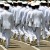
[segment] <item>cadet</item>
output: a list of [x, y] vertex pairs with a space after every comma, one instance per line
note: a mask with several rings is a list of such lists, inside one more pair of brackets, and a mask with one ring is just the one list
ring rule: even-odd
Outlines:
[[[30, 45], [33, 41], [34, 40], [36, 39], [36, 36], [33, 31], [32, 26], [32, 21], [30, 19], [31, 12], [33, 11], [32, 6], [31, 4], [31, 7], [28, 9], [30, 9], [27, 14], [26, 19], [26, 24], [25, 29], [27, 30], [27, 34], [25, 34], [25, 39], [27, 40], [29, 37]], [[26, 37], [27, 37], [27, 38], [26, 39]]]
[[50, 3], [49, 1], [49, 5], [48, 10], [47, 8], [45, 12], [46, 14], [46, 24], [45, 22], [46, 26], [46, 29], [45, 29], [47, 36], [46, 37], [47, 39], [50, 35], [49, 29], [50, 27]]
[[46, 39], [45, 27], [46, 19], [46, 12], [45, 12], [47, 8], [48, 10], [47, 3], [46, 1], [41, 1], [40, 5], [39, 10], [43, 12], [44, 18], [43, 16], [42, 28], [43, 32], [42, 33], [42, 38], [45, 39]]
[[[15, 35], [19, 35], [19, 34], [18, 28], [20, 23], [19, 20], [20, 18], [19, 17], [20, 9], [22, 9], [22, 2], [20, 1], [16, 1], [18, 2], [13, 2], [13, 4], [14, 8], [12, 9], [14, 20], [14, 26], [15, 28], [18, 32], [18, 34]], [[19, 39], [18, 38], [18, 40], [19, 40]]]
[[[19, 17], [19, 23], [20, 21], [19, 30], [20, 30], [22, 31], [21, 32], [19, 37], [21, 38], [24, 34], [23, 29], [22, 21], [21, 21], [23, 17], [23, 15], [25, 11], [27, 8], [26, 9], [27, 3], [28, 2], [22, 2], [22, 7], [24, 7], [20, 10]], [[19, 31], [19, 32], [20, 32], [20, 31]]]
[[33, 24], [33, 28], [35, 29], [35, 33], [37, 38], [37, 44], [39, 47], [40, 43], [39, 45], [40, 41], [41, 29], [41, 22], [43, 21], [41, 21], [43, 18], [43, 12], [38, 10], [40, 4], [37, 2], [35, 3], [35, 7], [33, 7], [34, 10], [33, 11], [30, 17], [31, 17]]
[[20, 11], [22, 8], [22, 1], [17, 1], [17, 6], [15, 10], [16, 10], [16, 14], [14, 15], [16, 15], [15, 20], [15, 27], [18, 28], [19, 23], [20, 25], [19, 18], [20, 20], [19, 15]]
[[26, 18], [27, 14], [31, 8], [31, 3], [30, 1], [27, 5], [28, 7], [25, 11], [24, 13], [21, 21], [24, 26], [26, 23]]
[[12, 12], [13, 6], [13, 2], [12, 1], [8, 1], [6, 2], [10, 5], [9, 8], [9, 12]]
[[12, 13], [8, 12], [9, 8], [9, 5], [8, 4], [4, 4], [4, 9], [6, 9], [2, 12], [1, 16], [2, 15], [3, 22], [3, 26], [2, 30], [3, 28], [3, 33], [4, 33], [6, 38], [6, 42], [5, 47], [8, 48], [10, 40], [11, 35], [11, 31], [13, 22], [13, 18]]

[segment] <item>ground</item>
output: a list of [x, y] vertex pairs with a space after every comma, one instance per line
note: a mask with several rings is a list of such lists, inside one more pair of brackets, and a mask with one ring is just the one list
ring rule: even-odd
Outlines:
[[[12, 39], [11, 39], [9, 47], [7, 50], [50, 50], [50, 41], [45, 40], [41, 40], [40, 42], [40, 46], [38, 47], [37, 45], [33, 46], [33, 47], [28, 44], [27, 44], [23, 42]], [[0, 47], [0, 50], [4, 50], [4, 48]]]
[[[40, 50], [50, 50], [50, 42], [49, 41], [41, 41], [40, 47], [38, 47]], [[37, 47], [37, 46], [36, 47]]]
[[0, 50], [4, 50], [1, 48], [0, 46]]
[[16, 40], [11, 40], [10, 45], [8, 49], [9, 50], [36, 50], [29, 45], [27, 45], [23, 43], [19, 42]]

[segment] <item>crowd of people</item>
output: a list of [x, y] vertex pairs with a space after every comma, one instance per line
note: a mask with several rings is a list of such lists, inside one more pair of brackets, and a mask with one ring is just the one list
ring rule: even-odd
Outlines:
[[0, 39], [5, 40], [6, 40], [5, 47], [8, 48], [11, 37], [13, 37], [15, 34], [15, 38], [18, 38], [18, 40], [22, 41], [22, 38], [26, 43], [28, 39], [31, 45], [32, 43], [32, 42], [36, 41], [36, 42], [39, 47], [41, 38], [42, 36], [42, 39], [45, 39], [49, 37], [50, 35], [49, 28], [50, 30], [50, 0], [49, 2], [43, 1], [35, 1], [37, 2], [33, 1], [29, 2], [25, 1], [0, 1]]

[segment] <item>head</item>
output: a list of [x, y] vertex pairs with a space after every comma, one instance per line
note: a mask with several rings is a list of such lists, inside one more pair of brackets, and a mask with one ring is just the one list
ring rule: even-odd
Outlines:
[[18, 3], [17, 2], [13, 2], [13, 6], [16, 7]]
[[12, 6], [13, 6], [13, 2], [11, 1], [7, 1], [7, 3], [11, 5]]
[[43, 6], [48, 6], [48, 3], [45, 1], [41, 1], [40, 5]]
[[0, 8], [4, 8], [4, 4], [2, 3], [0, 3]]
[[4, 4], [4, 8], [5, 10], [9, 10], [9, 4]]
[[31, 5], [32, 9], [35, 9], [35, 4], [32, 3]]
[[31, 2], [28, 2], [27, 6], [28, 5], [30, 8], [31, 6]]
[[22, 6], [22, 1], [17, 1], [17, 5], [19, 6]]
[[35, 9], [38, 9], [40, 5], [39, 1], [38, 3], [37, 1], [35, 4]]
[[22, 6], [25, 7], [27, 6], [27, 2], [22, 2]]

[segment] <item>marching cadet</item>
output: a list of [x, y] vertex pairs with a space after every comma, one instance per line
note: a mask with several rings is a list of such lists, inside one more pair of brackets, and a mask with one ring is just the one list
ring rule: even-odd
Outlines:
[[23, 30], [23, 26], [21, 21], [23, 17], [23, 15], [25, 11], [27, 8], [26, 9], [27, 3], [28, 2], [22, 2], [22, 7], [24, 7], [20, 10], [19, 17], [19, 23], [20, 21], [19, 29], [19, 33], [21, 29], [20, 37], [19, 35], [20, 39], [24, 34]]
[[31, 8], [31, 3], [30, 1], [27, 5], [28, 7], [25, 11], [24, 13], [21, 21], [24, 26], [26, 22], [26, 18], [27, 14]]
[[20, 11], [19, 16], [20, 20], [20, 22], [23, 17], [23, 15], [25, 11], [27, 8], [26, 9], [27, 3], [28, 2], [22, 2], [22, 7], [23, 7]]
[[50, 14], [49, 16], [50, 12], [50, 3], [49, 1], [49, 5], [48, 10], [47, 8], [45, 12], [46, 14], [46, 27], [48, 30], [49, 31], [50, 19]]
[[[14, 8], [12, 9], [14, 20], [14, 24], [15, 28], [18, 32], [18, 34], [15, 34], [18, 36], [19, 34], [18, 28], [20, 23], [19, 20], [20, 18], [19, 17], [20, 9], [22, 9], [22, 1], [18, 1], [13, 3]], [[18, 38], [17, 36], [18, 40], [19, 40], [19, 36]]]
[[45, 29], [47, 36], [46, 37], [47, 39], [50, 35], [49, 29], [50, 25], [50, 3], [49, 1], [49, 5], [48, 10], [47, 8], [45, 12], [46, 14], [46, 29]]
[[16, 16], [17, 6], [17, 2], [13, 2], [13, 7], [11, 12], [13, 13], [14, 22], [12, 23], [14, 23], [13, 27], [15, 27], [15, 20]]
[[34, 9], [30, 17], [31, 17], [33, 24], [33, 28], [35, 29], [35, 33], [37, 38], [37, 45], [39, 46], [40, 45], [40, 41], [41, 29], [41, 23], [42, 21], [40, 20], [43, 20], [43, 12], [42, 11], [38, 11], [40, 10], [38, 9], [40, 4], [38, 2], [34, 4], [36, 5], [32, 8]]
[[28, 6], [26, 10], [24, 12], [21, 22], [23, 26], [23, 32], [25, 33], [24, 39], [25, 43], [28, 37], [26, 37], [27, 35], [26, 34], [28, 34], [25, 28], [26, 28], [26, 17], [28, 12], [29, 12], [31, 6], [30, 2], [27, 6]]
[[15, 20], [15, 27], [18, 28], [19, 23], [20, 25], [19, 18], [20, 20], [19, 15], [20, 11], [22, 8], [22, 1], [17, 1], [17, 6], [15, 10], [16, 10], [16, 14], [14, 15], [16, 15]]
[[26, 24], [25, 29], [27, 30], [27, 34], [26, 32], [25, 35], [24, 39], [27, 40], [29, 37], [30, 45], [33, 41], [34, 40], [36, 39], [36, 36], [33, 31], [30, 18], [31, 12], [33, 11], [32, 6], [33, 5], [28, 5], [30, 6], [29, 10], [30, 9], [27, 13], [26, 20]]
[[[29, 25], [28, 24], [29, 20], [31, 12], [32, 12], [31, 3], [30, 4], [28, 9], [29, 9], [28, 13], [27, 11], [26, 20], [25, 30], [27, 30], [27, 34], [26, 32], [25, 35], [24, 39], [26, 40], [32, 36], [28, 36], [29, 34], [29, 29], [27, 29], [31, 26]], [[31, 43], [32, 40], [29, 39], [30, 43]], [[29, 26], [29, 27], [28, 28], [28, 26]], [[26, 37], [27, 37], [27, 38], [26, 39]]]
[[12, 12], [13, 4], [13, 2], [12, 1], [8, 1], [6, 2], [10, 5], [9, 8], [9, 12]]
[[41, 1], [40, 5], [39, 10], [43, 12], [44, 18], [43, 16], [42, 28], [43, 32], [42, 33], [42, 38], [45, 39], [46, 39], [45, 27], [46, 19], [46, 12], [45, 12], [47, 8], [48, 10], [47, 3], [46, 1]]
[[1, 15], [2, 16], [3, 24], [3, 29], [2, 27], [3, 31], [4, 35], [5, 33], [6, 42], [5, 47], [8, 48], [10, 40], [11, 35], [11, 31], [13, 22], [13, 18], [12, 13], [8, 12], [9, 6], [8, 4], [4, 4], [4, 10]]
[[[13, 26], [14, 26], [14, 28], [13, 29], [12, 32], [13, 32], [13, 36], [15, 38], [17, 37], [15, 36], [17, 33], [16, 32], [18, 32], [17, 29], [15, 29], [15, 18], [16, 18], [16, 11], [17, 11], [17, 2], [13, 1], [13, 8], [12, 8], [12, 11], [11, 11], [13, 15], [13, 18], [14, 18], [14, 22], [13, 21], [14, 25]], [[15, 37], [14, 36], [15, 36]]]

